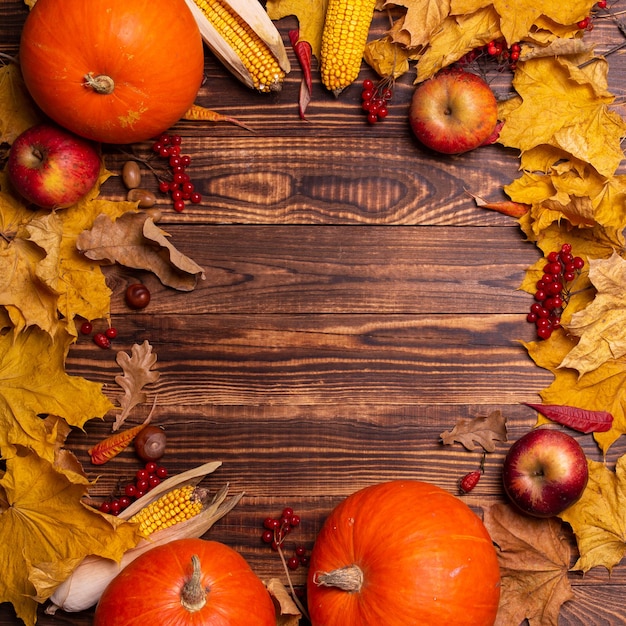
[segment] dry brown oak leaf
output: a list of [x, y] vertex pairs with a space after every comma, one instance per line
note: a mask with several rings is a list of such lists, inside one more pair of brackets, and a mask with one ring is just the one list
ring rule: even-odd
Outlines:
[[179, 251], [169, 242], [167, 233], [155, 225], [160, 216], [158, 212], [142, 212], [131, 214], [126, 214], [114, 221], [104, 214], [95, 219], [92, 229], [83, 231], [77, 239], [77, 248], [89, 259], [118, 264], [131, 268], [152, 271], [164, 285], [182, 291], [190, 291], [194, 289], [199, 278], [204, 280], [205, 276], [203, 268]]
[[137, 344], [132, 346], [130, 357], [125, 351], [119, 351], [116, 356], [116, 361], [123, 371], [123, 375], [115, 376], [116, 383], [124, 390], [124, 394], [121, 398], [120, 403], [121, 412], [116, 417], [111, 430], [117, 430], [124, 422], [133, 408], [139, 404], [146, 401], [146, 394], [144, 387], [157, 381], [160, 376], [159, 372], [153, 370], [157, 360], [156, 354], [152, 351], [152, 347], [146, 339], [141, 345]]
[[495, 451], [497, 441], [507, 442], [506, 419], [498, 409], [492, 412], [487, 416], [480, 416], [470, 419], [460, 418], [452, 430], [441, 433], [440, 437], [444, 445], [450, 445], [456, 442], [460, 443], [468, 450], [472, 451], [481, 446], [487, 452], [491, 452]]
[[563, 603], [575, 597], [567, 576], [571, 557], [571, 549], [562, 524], [555, 518], [544, 519], [532, 518], [518, 514], [507, 504], [499, 503], [484, 508], [484, 523], [496, 547], [501, 573], [501, 598], [495, 626], [516, 626], [528, 619], [530, 626], [557, 626], [559, 613]]

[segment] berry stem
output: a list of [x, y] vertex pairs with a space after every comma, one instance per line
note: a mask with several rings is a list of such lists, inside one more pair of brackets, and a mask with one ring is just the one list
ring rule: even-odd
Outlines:
[[304, 617], [308, 620], [309, 618], [307, 611], [298, 598], [294, 588], [292, 582], [288, 566], [287, 565], [281, 545], [282, 541], [281, 543], [277, 543], [277, 551], [280, 557], [287, 579], [288, 584], [292, 598], [294, 602]]

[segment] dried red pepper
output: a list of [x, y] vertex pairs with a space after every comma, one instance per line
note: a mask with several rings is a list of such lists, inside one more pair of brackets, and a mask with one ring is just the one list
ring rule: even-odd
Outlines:
[[300, 40], [298, 28], [289, 31], [288, 35], [293, 48], [303, 73], [303, 78], [300, 85], [299, 102], [299, 113], [301, 119], [305, 119], [305, 111], [311, 99], [312, 87], [312, 74], [311, 70], [312, 56], [312, 50], [310, 44], [304, 40]]
[[471, 471], [461, 478], [459, 482], [459, 489], [462, 494], [468, 493], [474, 489], [478, 483], [482, 474], [484, 473], [485, 453], [483, 453], [480, 465], [478, 470]]
[[605, 432], [611, 429], [613, 421], [613, 417], [611, 413], [604, 411], [598, 411], [583, 409], [567, 405], [549, 405], [543, 404], [523, 403], [528, 407], [532, 408], [554, 422], [566, 426], [582, 433]]
[[121, 432], [117, 432], [97, 444], [88, 450], [91, 457], [91, 463], [95, 465], [101, 465], [105, 463], [116, 456], [126, 448], [143, 429], [147, 426], [151, 419], [152, 412], [142, 424], [132, 427]]

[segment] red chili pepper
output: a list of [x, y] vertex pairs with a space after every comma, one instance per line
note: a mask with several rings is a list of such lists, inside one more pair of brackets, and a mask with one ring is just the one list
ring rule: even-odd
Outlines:
[[293, 48], [303, 73], [303, 78], [300, 86], [299, 101], [299, 112], [301, 119], [305, 119], [305, 112], [311, 98], [312, 88], [312, 75], [311, 70], [312, 54], [312, 50], [310, 45], [307, 41], [299, 39], [299, 29], [292, 29], [288, 34]]
[[460, 492], [464, 494], [468, 493], [474, 489], [479, 482], [480, 478], [484, 471], [485, 453], [483, 454], [480, 465], [478, 470], [471, 471], [461, 478], [459, 482], [459, 486]]
[[150, 414], [143, 424], [132, 427], [121, 432], [117, 432], [100, 442], [88, 450], [91, 457], [91, 463], [95, 465], [102, 465], [117, 455], [129, 445], [140, 431], [148, 425], [152, 415]]

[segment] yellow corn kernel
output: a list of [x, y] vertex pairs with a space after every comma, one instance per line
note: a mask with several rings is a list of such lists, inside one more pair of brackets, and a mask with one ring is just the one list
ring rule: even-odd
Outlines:
[[261, 92], [277, 91], [281, 88], [285, 73], [265, 42], [238, 13], [233, 10], [228, 3], [223, 0], [193, 0], [216, 30], [238, 56], [251, 77], [254, 87]]
[[156, 531], [166, 528], [187, 520], [199, 514], [203, 508], [203, 500], [198, 494], [196, 488], [192, 485], [185, 486], [173, 489], [146, 506], [128, 520], [139, 524], [139, 532], [147, 537]]
[[328, 0], [325, 22], [322, 37], [320, 60], [321, 79], [325, 87], [337, 95], [358, 77], [370, 27], [373, 18], [376, 0]]

